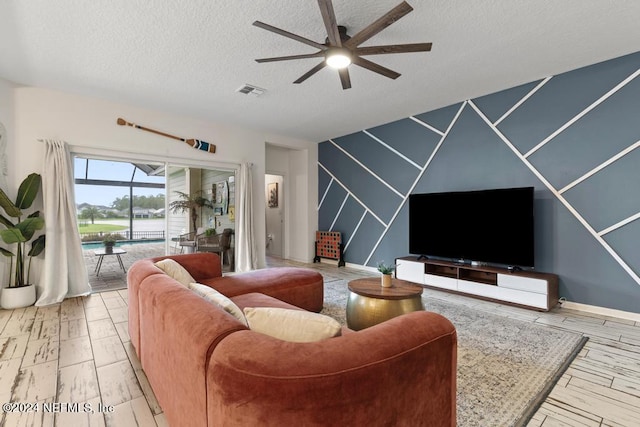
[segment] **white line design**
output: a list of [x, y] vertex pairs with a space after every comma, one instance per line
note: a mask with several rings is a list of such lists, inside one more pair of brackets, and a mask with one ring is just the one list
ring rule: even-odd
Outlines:
[[353, 156], [337, 144], [331, 139], [327, 140], [341, 151], [362, 168], [379, 181], [388, 188], [395, 193], [400, 197], [403, 197], [403, 194], [401, 193], [388, 183], [372, 171]]
[[574, 216], [585, 228], [604, 248], [633, 279], [640, 285], [640, 277], [624, 261], [602, 237], [591, 226], [574, 208], [527, 159], [526, 156], [521, 154], [517, 149], [488, 119], [471, 100], [469, 104], [476, 112], [494, 132], [538, 178], [551, 192]]
[[607, 99], [631, 81], [640, 74], [640, 68], [637, 71], [633, 73], [589, 106], [558, 129], [538, 144], [523, 156], [526, 158], [530, 157], [534, 153], [581, 118]]
[[318, 165], [327, 172], [338, 185], [339, 185], [352, 197], [368, 212], [385, 227], [388, 225], [383, 221], [356, 196], [342, 183], [325, 167], [322, 163], [318, 162]]
[[636, 220], [640, 218], [640, 212], [636, 214], [635, 214], [599, 232], [598, 235], [603, 236]]
[[367, 265], [374, 253], [398, 215], [410, 195], [425, 172], [442, 145], [451, 130], [458, 119], [467, 103], [467, 100], [461, 104], [459, 109], [444, 133], [427, 161], [414, 181], [411, 187], [407, 192], [388, 224], [385, 228], [365, 261], [364, 265]]
[[[321, 210], [320, 209], [328, 193], [331, 186], [334, 181], [334, 179], [332, 178], [327, 186], [323, 195], [317, 207], [317, 210]], [[320, 165], [319, 162], [318, 165]]]
[[356, 234], [367, 213], [366, 209], [365, 209], [358, 223], [352, 232], [350, 237], [344, 248], [343, 254], [345, 253], [349, 245]]
[[631, 152], [640, 146], [640, 141], [637, 142], [623, 150], [619, 153], [612, 157], [577, 179], [560, 190], [559, 189], [559, 193], [562, 194], [595, 174], [613, 163]]
[[338, 218], [341, 212], [349, 197], [349, 194], [347, 193], [339, 209], [338, 210], [328, 231], [333, 231], [333, 229]]
[[543, 80], [530, 91], [519, 101], [499, 118], [495, 123], [494, 121], [494, 126], [497, 126], [528, 99], [549, 81], [553, 77], [548, 77]]
[[395, 149], [387, 144], [383, 141], [377, 137], [366, 130], [361, 131], [364, 133], [397, 155], [418, 169], [421, 169], [421, 166], [416, 163]]
[[445, 133], [432, 126], [425, 122], [413, 116], [408, 117], [415, 122], [443, 137]]

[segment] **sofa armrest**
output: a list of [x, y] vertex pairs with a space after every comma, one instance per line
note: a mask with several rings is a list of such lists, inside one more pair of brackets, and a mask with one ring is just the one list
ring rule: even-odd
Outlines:
[[432, 312], [413, 312], [361, 331], [314, 343], [293, 343], [281, 341], [252, 331], [241, 331], [227, 337], [213, 350], [207, 375], [209, 423], [213, 420], [223, 421], [229, 425], [365, 425], [423, 425], [426, 419], [432, 426], [456, 426], [456, 392], [457, 340], [454, 326], [445, 318]]
[[206, 425], [207, 402], [206, 393], [206, 373], [209, 358], [215, 346], [229, 334], [246, 329], [244, 325], [225, 311], [204, 299], [166, 275], [155, 275], [141, 282], [139, 295], [140, 313], [140, 338], [141, 348], [140, 361], [149, 381], [170, 425], [193, 426]]
[[220, 256], [214, 253], [198, 252], [199, 253], [163, 256], [151, 258], [151, 261], [155, 263], [160, 260], [169, 258], [174, 260], [184, 267], [196, 281], [200, 281], [206, 279], [218, 277], [222, 276]]

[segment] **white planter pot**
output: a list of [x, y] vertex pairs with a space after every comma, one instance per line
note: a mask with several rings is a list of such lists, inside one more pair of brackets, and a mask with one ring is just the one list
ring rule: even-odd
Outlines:
[[20, 287], [3, 288], [0, 297], [0, 305], [5, 309], [12, 309], [26, 307], [33, 305], [36, 300], [36, 290], [34, 284], [26, 286]]

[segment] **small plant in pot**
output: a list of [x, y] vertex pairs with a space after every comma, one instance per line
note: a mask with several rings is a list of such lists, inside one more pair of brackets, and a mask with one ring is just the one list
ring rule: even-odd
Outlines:
[[[4, 309], [9, 309], [29, 306], [34, 303], [36, 298], [35, 287], [30, 281], [31, 262], [33, 257], [41, 254], [45, 247], [45, 234], [40, 235], [34, 238], [35, 232], [44, 228], [44, 220], [40, 215], [39, 211], [32, 213], [23, 219], [24, 214], [23, 210], [30, 208], [38, 193], [41, 183], [41, 175], [33, 173], [26, 177], [19, 187], [15, 202], [11, 201], [4, 191], [0, 188], [0, 205], [4, 211], [4, 215], [0, 214], [0, 223], [5, 227], [0, 232], [0, 238], [9, 247], [0, 247], [0, 253], [9, 258], [9, 279], [8, 286], [4, 287], [0, 299], [0, 303]], [[26, 244], [30, 244], [29, 249]]]
[[115, 246], [116, 242], [116, 237], [111, 234], [107, 234], [103, 239], [103, 244], [107, 253], [112, 253], [113, 251], [113, 247]]
[[395, 269], [396, 265], [386, 265], [383, 261], [379, 262], [377, 267], [378, 271], [382, 273], [382, 281], [381, 283], [382, 287], [392, 287], [392, 275]]

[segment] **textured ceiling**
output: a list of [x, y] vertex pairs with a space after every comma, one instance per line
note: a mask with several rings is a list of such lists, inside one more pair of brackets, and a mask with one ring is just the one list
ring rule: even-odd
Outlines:
[[[384, 123], [640, 50], [640, 0], [490, 0], [474, 1], [450, 0], [408, 0], [415, 10], [368, 41], [364, 45], [433, 42], [432, 52], [366, 57], [403, 74], [395, 81], [351, 65], [352, 88], [343, 92], [337, 72], [326, 68], [298, 86], [291, 83], [319, 62], [318, 58], [258, 65], [255, 58], [314, 52], [314, 48], [252, 26], [253, 21], [258, 20], [322, 43], [326, 36], [317, 2], [313, 0], [154, 0], [1, 0], [0, 5], [0, 77], [24, 85], [55, 89], [314, 141], [320, 141]], [[337, 19], [353, 35], [401, 2], [400, 0], [333, 0]], [[247, 82], [268, 90], [260, 97], [239, 94], [234, 91]]]

